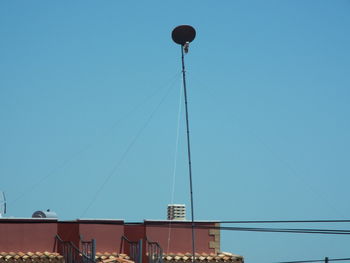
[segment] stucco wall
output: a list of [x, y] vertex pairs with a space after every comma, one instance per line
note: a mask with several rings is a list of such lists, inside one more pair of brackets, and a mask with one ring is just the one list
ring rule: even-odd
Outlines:
[[12, 220], [0, 219], [0, 251], [17, 252], [25, 252], [32, 251], [30, 252], [43, 251], [53, 251], [54, 247], [54, 239], [57, 232], [57, 220], [36, 220], [32, 219], [22, 220]]

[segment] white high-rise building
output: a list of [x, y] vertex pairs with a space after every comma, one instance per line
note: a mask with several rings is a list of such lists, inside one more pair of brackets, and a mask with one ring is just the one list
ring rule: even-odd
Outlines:
[[168, 204], [167, 213], [167, 219], [170, 220], [186, 220], [186, 208], [185, 204]]

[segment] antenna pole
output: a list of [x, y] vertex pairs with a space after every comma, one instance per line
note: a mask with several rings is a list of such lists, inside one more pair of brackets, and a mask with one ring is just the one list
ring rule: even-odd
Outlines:
[[191, 218], [192, 238], [192, 262], [195, 262], [195, 233], [194, 214], [193, 196], [192, 177], [192, 166], [191, 159], [190, 140], [189, 125], [188, 106], [187, 97], [186, 80], [186, 76], [184, 56], [184, 47], [182, 44], [181, 46], [182, 69], [183, 82], [184, 94], [185, 105], [186, 121], [187, 139], [188, 159], [189, 174], [190, 186], [191, 211]]

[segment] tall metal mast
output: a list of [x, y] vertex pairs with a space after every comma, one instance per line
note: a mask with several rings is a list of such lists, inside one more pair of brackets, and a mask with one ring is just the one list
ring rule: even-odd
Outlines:
[[185, 66], [184, 53], [187, 53], [189, 48], [189, 43], [193, 41], [196, 35], [196, 32], [194, 28], [188, 25], [182, 25], [175, 28], [172, 33], [172, 38], [174, 42], [181, 45], [182, 74], [183, 79], [184, 97], [185, 103], [186, 125], [187, 139], [188, 161], [189, 174], [190, 186], [191, 211], [191, 215], [192, 241], [192, 262], [196, 261], [195, 260], [195, 234], [194, 213], [193, 197], [192, 170], [191, 154], [190, 141], [189, 123], [188, 104], [187, 98], [186, 79], [186, 73]]

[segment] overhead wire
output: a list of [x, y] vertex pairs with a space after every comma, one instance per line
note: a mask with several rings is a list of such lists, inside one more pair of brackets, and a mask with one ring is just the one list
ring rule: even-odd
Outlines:
[[[303, 263], [320, 262], [325, 262], [325, 259], [321, 260], [321, 259], [317, 260], [305, 260], [295, 261], [291, 261], [275, 262], [276, 263]], [[327, 258], [328, 262], [335, 261], [350, 261], [350, 258]]]
[[319, 262], [323, 262], [326, 260], [304, 260], [302, 261], [293, 261], [279, 262], [275, 262], [278, 263], [306, 263]]
[[[26, 187], [26, 190], [21, 193], [11, 201], [6, 202], [12, 205], [16, 203], [24, 197], [36, 189], [45, 181], [54, 175], [60, 170], [67, 166], [71, 163], [83, 153], [89, 150], [99, 143], [89, 143], [82, 147], [70, 155], [61, 162], [56, 166], [49, 172], [43, 176], [38, 180], [28, 187]], [[127, 119], [157, 94], [167, 86], [172, 86], [174, 81], [180, 76], [181, 72], [180, 70], [170, 77], [165, 85], [161, 85], [134, 107], [127, 112], [116, 121], [102, 134], [97, 135], [95, 136], [103, 137], [114, 128], [119, 125], [125, 120]]]
[[116, 172], [125, 159], [132, 148], [142, 133], [148, 125], [152, 119], [155, 114], [163, 103], [170, 93], [174, 86], [172, 83], [168, 89], [164, 96], [163, 96], [161, 100], [151, 113], [143, 125], [138, 131], [123, 153], [121, 157], [114, 167], [111, 170], [100, 186], [95, 192], [95, 193], [85, 209], [84, 210], [80, 216], [80, 218], [84, 216], [91, 207], [96, 200], [103, 189], [108, 182]]
[[[182, 93], [183, 91], [181, 85], [179, 91], [179, 95], [178, 111], [177, 120], [176, 139], [175, 148], [174, 159], [172, 183], [171, 198], [170, 203], [172, 204], [174, 203], [175, 189], [176, 180], [177, 162], [179, 143], [179, 139], [181, 119], [182, 99]], [[169, 253], [170, 244], [171, 236], [171, 221], [169, 224], [168, 230], [167, 249], [167, 253]]]
[[276, 223], [350, 223], [350, 220], [348, 219], [332, 219], [326, 220], [328, 219], [324, 220], [243, 220], [239, 221], [235, 220], [231, 221], [218, 221], [218, 223], [223, 224], [248, 224], [253, 223], [251, 224], [269, 223], [267, 224]]
[[[262, 228], [250, 227], [232, 227], [214, 226], [199, 224], [195, 224], [194, 227], [196, 229], [215, 229], [229, 231], [238, 231], [255, 232], [259, 232], [282, 233], [290, 233], [311, 234], [315, 234], [336, 235], [350, 235], [350, 229], [321, 229], [299, 228], [266, 228], [260, 227]], [[177, 222], [172, 224], [172, 228], [190, 228], [193, 227], [189, 224], [185, 224]], [[153, 223], [149, 226], [156, 227], [163, 227], [169, 224], [169, 222], [161, 222]]]

